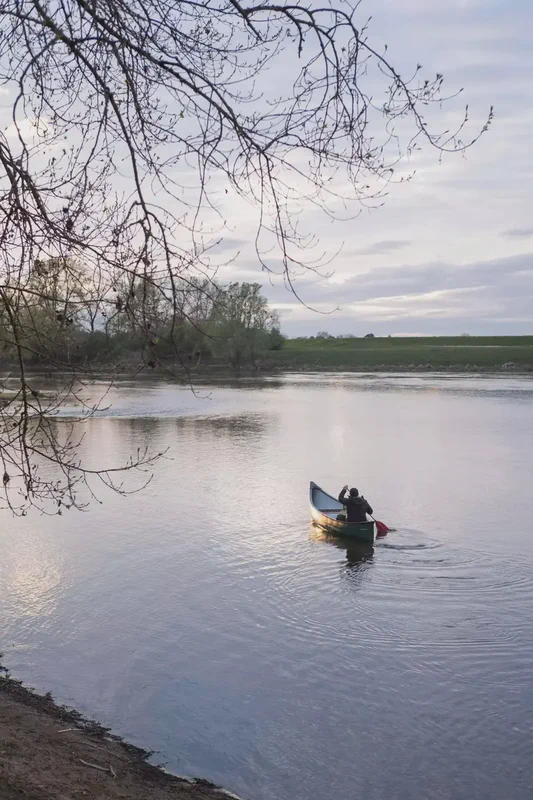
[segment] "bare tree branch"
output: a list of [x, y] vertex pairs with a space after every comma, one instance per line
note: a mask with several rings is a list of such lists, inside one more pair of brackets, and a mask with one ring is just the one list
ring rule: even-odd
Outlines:
[[[0, 347], [13, 356], [17, 370], [0, 410], [0, 453], [4, 468], [4, 496], [8, 507], [23, 514], [30, 505], [77, 505], [77, 489], [93, 475], [80, 463], [74, 429], [68, 434], [59, 412], [91, 375], [87, 360], [80, 359], [79, 331], [90, 333], [95, 351], [108, 348], [111, 336], [136, 335], [142, 343], [143, 367], [161, 365], [161, 342], [171, 349], [180, 375], [187, 380], [190, 360], [201, 357], [201, 338], [212, 335], [206, 322], [220, 294], [213, 246], [225, 232], [228, 203], [248, 203], [258, 222], [250, 234], [261, 269], [282, 275], [289, 290], [296, 294], [294, 279], [303, 271], [324, 269], [332, 254], [318, 253], [313, 229], [305, 229], [305, 212], [319, 210], [331, 218], [354, 218], [362, 205], [381, 205], [401, 160], [425, 144], [441, 153], [464, 152], [489, 127], [493, 113], [469, 135], [468, 107], [451, 130], [434, 129], [430, 109], [458, 95], [444, 95], [442, 75], [423, 80], [419, 65], [409, 78], [403, 77], [386, 54], [373, 46], [356, 0], [327, 3], [246, 3], [229, 0], [0, 0], [0, 83], [11, 100], [10, 116], [0, 129]], [[29, 368], [34, 360], [69, 373], [63, 390], [45, 402], [32, 387]], [[154, 456], [141, 452], [126, 468], [143, 471], [150, 467]], [[111, 468], [102, 469], [101, 480], [122, 492]], [[185, 322], [194, 333], [186, 342], [181, 334]], [[97, 413], [97, 403], [81, 415]]]

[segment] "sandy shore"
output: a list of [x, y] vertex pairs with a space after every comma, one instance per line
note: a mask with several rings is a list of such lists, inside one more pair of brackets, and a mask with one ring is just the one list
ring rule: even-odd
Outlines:
[[56, 705], [49, 695], [41, 696], [25, 688], [11, 678], [0, 676], [0, 800], [79, 800], [204, 800], [220, 800], [228, 795], [206, 781], [198, 780], [192, 783], [170, 775], [146, 762], [147, 753], [120, 740], [98, 724], [85, 720], [74, 711]]

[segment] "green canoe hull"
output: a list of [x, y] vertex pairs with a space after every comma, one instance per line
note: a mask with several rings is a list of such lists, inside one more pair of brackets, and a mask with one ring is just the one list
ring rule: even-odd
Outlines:
[[343, 507], [336, 498], [329, 495], [311, 481], [310, 488], [310, 506], [312, 519], [317, 526], [331, 534], [359, 541], [373, 545], [375, 538], [375, 521], [355, 523], [335, 519], [337, 515], [343, 512]]

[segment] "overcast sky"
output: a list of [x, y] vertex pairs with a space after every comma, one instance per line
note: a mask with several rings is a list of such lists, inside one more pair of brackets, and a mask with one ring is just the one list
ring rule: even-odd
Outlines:
[[[533, 79], [533, 2], [524, 0], [364, 0], [360, 14], [372, 15], [370, 34], [374, 44], [388, 43], [390, 58], [407, 71], [420, 62], [425, 74], [444, 73], [448, 89], [464, 88], [464, 101], [469, 103], [472, 119], [482, 120], [492, 103], [496, 110], [492, 128], [466, 156], [450, 156], [439, 162], [438, 153], [428, 150], [412, 164], [418, 170], [411, 183], [392, 186], [384, 208], [363, 212], [354, 222], [332, 224], [325, 218], [316, 218], [316, 232], [331, 253], [343, 242], [343, 250], [332, 265], [336, 275], [327, 280], [305, 278], [297, 284], [305, 301], [323, 311], [341, 308], [325, 318], [299, 305], [281, 285], [270, 286], [263, 278], [264, 291], [281, 314], [283, 331], [290, 335], [309, 335], [325, 329], [332, 333], [419, 334], [533, 334], [532, 300], [533, 296]], [[222, 276], [261, 281], [243, 222], [229, 217], [235, 239], [225, 244], [240, 249], [236, 264]]]
[[[367, 32], [370, 44], [378, 51], [387, 43], [389, 60], [405, 76], [412, 75], [419, 62], [424, 78], [444, 73], [446, 94], [465, 88], [462, 98], [444, 106], [434, 129], [443, 130], [457, 121], [468, 102], [471, 134], [483, 125], [492, 104], [496, 114], [491, 128], [467, 154], [444, 156], [428, 147], [402, 166], [401, 174], [416, 173], [410, 182], [391, 185], [383, 208], [362, 210], [357, 219], [337, 224], [310, 206], [300, 222], [320, 239], [320, 249], [332, 254], [343, 248], [330, 267], [334, 274], [326, 279], [307, 272], [295, 282], [299, 294], [315, 311], [298, 303], [279, 280], [272, 285], [260, 270], [253, 245], [259, 214], [220, 181], [221, 215], [229, 227], [215, 256], [232, 259], [232, 263], [218, 272], [221, 280], [261, 281], [268, 299], [280, 314], [283, 331], [290, 335], [312, 335], [323, 329], [333, 334], [533, 334], [533, 158], [533, 0], [361, 0], [358, 25], [373, 16]], [[296, 58], [289, 48], [284, 59], [263, 76], [260, 94], [276, 93], [282, 80], [290, 87], [290, 59]], [[0, 114], [11, 114], [12, 96], [6, 87], [0, 89]], [[187, 185], [187, 171], [176, 174]]]

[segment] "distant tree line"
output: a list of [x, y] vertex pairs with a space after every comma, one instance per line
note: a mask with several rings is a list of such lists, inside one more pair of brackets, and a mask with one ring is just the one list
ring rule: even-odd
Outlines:
[[271, 309], [258, 283], [233, 282], [225, 286], [211, 279], [192, 276], [175, 279], [173, 287], [167, 287], [157, 276], [148, 274], [121, 279], [115, 283], [104, 281], [102, 273], [85, 270], [82, 264], [66, 257], [35, 261], [27, 279], [24, 294], [18, 295], [17, 324], [14, 329], [10, 317], [11, 303], [0, 297], [0, 354], [5, 363], [16, 360], [18, 347], [23, 349], [26, 365], [44, 365], [61, 368], [94, 364], [99, 365], [132, 362], [151, 368], [178, 360], [182, 366], [192, 366], [212, 359], [235, 368], [254, 364], [270, 350], [280, 349], [284, 342], [277, 313]]
[[[314, 336], [301, 336], [296, 338], [303, 340], [315, 340], [313, 339], [322, 340], [345, 339], [353, 339], [358, 337], [354, 334], [339, 334], [335, 336], [330, 334], [326, 331], [320, 331]], [[374, 333], [369, 333], [364, 336], [364, 338], [374, 338]]]

